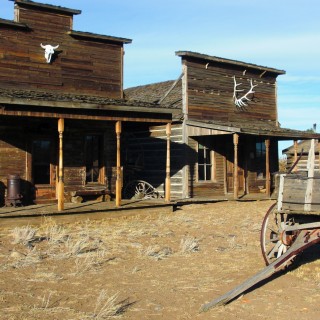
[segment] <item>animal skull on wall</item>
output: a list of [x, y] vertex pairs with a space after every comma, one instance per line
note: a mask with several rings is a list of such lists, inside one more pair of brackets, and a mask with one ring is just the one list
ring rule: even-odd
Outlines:
[[40, 46], [45, 50], [45, 58], [48, 64], [49, 63], [51, 62], [52, 55], [54, 54], [54, 50], [58, 49], [59, 45], [55, 46], [49, 45], [50, 44], [46, 45], [43, 45], [41, 42]]

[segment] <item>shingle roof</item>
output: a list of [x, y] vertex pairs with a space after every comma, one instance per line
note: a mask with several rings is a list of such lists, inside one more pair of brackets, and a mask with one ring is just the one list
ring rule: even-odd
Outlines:
[[[176, 81], [172, 80], [173, 81], [168, 81], [151, 84], [145, 85], [129, 88], [124, 90], [125, 98], [131, 101], [141, 101], [151, 103], [155, 103], [163, 107], [170, 109], [182, 109], [182, 85], [180, 79], [172, 89], [172, 87]], [[169, 93], [166, 97], [165, 95], [169, 92]], [[160, 99], [164, 98], [162, 101]], [[159, 104], [160, 101], [162, 102]]]
[[140, 108], [144, 109], [149, 112], [170, 113], [166, 108], [162, 107], [157, 104], [150, 102], [137, 101], [124, 99], [115, 99], [103, 97], [74, 94], [61, 94], [54, 92], [48, 92], [25, 90], [5, 89], [0, 87], [0, 103], [5, 104], [15, 104], [28, 103], [25, 105], [38, 105], [52, 107], [67, 108], [67, 107], [87, 109], [107, 109], [110, 107], [119, 107], [119, 111], [123, 107], [131, 107], [133, 112], [134, 110]]

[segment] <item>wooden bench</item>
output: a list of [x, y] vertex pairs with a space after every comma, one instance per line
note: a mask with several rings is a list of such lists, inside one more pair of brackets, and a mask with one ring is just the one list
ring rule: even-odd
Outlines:
[[103, 186], [85, 186], [78, 188], [75, 190], [70, 191], [69, 194], [71, 197], [70, 201], [74, 203], [81, 203], [85, 197], [101, 197], [101, 201], [107, 201], [111, 199], [111, 195], [110, 191], [107, 190], [107, 187]]

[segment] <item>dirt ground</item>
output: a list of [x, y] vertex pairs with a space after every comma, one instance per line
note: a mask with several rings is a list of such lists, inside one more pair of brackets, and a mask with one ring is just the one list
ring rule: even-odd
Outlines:
[[60, 225], [49, 218], [44, 219], [40, 226], [34, 227], [0, 228], [0, 319], [49, 319], [156, 319], [256, 319], [320, 319], [320, 253], [317, 247], [303, 255], [292, 268], [244, 295], [225, 306], [215, 308], [203, 313], [198, 312], [202, 305], [220, 296], [262, 269], [264, 264], [260, 249], [259, 237], [262, 218], [273, 201], [254, 201], [250, 202], [224, 202], [184, 205], [171, 214], [146, 214], [111, 220], [71, 221]]

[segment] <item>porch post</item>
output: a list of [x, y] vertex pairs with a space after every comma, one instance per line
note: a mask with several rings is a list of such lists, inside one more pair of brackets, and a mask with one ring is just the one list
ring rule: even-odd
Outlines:
[[270, 139], [266, 139], [265, 141], [266, 151], [266, 194], [269, 198], [271, 194], [271, 188], [270, 183], [271, 185], [270, 176], [270, 155], [269, 157], [270, 151]]
[[115, 125], [116, 137], [117, 141], [116, 162], [116, 207], [120, 207], [121, 203], [121, 162], [120, 155], [121, 147], [120, 143], [121, 129], [121, 121], [117, 121]]
[[238, 183], [238, 147], [239, 135], [235, 133], [236, 134], [233, 134], [234, 152], [234, 199], [238, 199], [239, 184]]
[[58, 199], [58, 211], [63, 211], [64, 209], [64, 178], [63, 157], [63, 140], [64, 124], [64, 120], [65, 119], [62, 118], [58, 119], [58, 123], [59, 143], [59, 163], [58, 184], [58, 193], [57, 191]]
[[170, 168], [170, 145], [171, 127], [171, 123], [167, 123], [166, 127], [167, 143], [166, 163], [166, 171], [165, 190], [165, 201], [169, 202], [170, 200], [171, 187]]
[[[297, 163], [296, 162], [298, 158], [298, 144], [297, 140], [294, 140], [294, 159], [293, 163]], [[292, 170], [295, 172], [297, 171], [297, 166], [294, 166], [296, 167]]]

